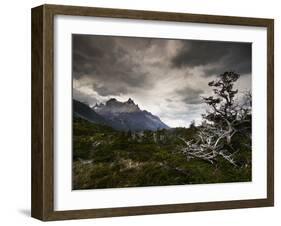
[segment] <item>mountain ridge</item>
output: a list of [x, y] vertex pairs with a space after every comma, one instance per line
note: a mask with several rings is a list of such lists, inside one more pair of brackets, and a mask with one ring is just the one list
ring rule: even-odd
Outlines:
[[[105, 102], [106, 103], [95, 104], [92, 108], [87, 105], [76, 100], [72, 100], [75, 106], [73, 109], [74, 116], [83, 118], [93, 123], [103, 124], [111, 127], [117, 130], [124, 131], [143, 131], [148, 130], [155, 131], [161, 129], [170, 129], [160, 118], [145, 110], [141, 110], [137, 104], [130, 98], [125, 102], [121, 102], [114, 98], [112, 98]], [[76, 109], [80, 107], [82, 109]]]

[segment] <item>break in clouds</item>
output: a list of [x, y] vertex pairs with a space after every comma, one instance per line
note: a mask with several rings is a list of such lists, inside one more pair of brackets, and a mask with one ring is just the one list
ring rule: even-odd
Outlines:
[[251, 90], [251, 43], [224, 42], [187, 40], [175, 40], [151, 38], [120, 37], [88, 35], [73, 35], [73, 98], [91, 105], [104, 102], [111, 98], [115, 98], [120, 101], [127, 101], [130, 97], [141, 109], [149, 111], [153, 114], [159, 116], [162, 121], [171, 127], [188, 127], [191, 120], [201, 122], [201, 114], [206, 111], [206, 106], [202, 101], [201, 97], [210, 95], [212, 91], [207, 83], [216, 78], [216, 76], [226, 71], [234, 71], [242, 75], [236, 84], [240, 92]]

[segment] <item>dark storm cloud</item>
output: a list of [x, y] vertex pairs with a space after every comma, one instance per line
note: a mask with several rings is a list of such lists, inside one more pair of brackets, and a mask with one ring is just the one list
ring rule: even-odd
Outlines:
[[172, 62], [174, 67], [188, 67], [192, 68], [198, 66], [207, 66], [204, 71], [206, 76], [216, 74], [220, 74], [226, 71], [232, 70], [238, 73], [243, 74], [251, 73], [251, 63], [252, 59], [251, 52], [251, 43], [226, 42], [204, 41], [186, 40], [188, 41], [182, 41], [183, 47], [179, 53], [173, 58]]
[[98, 100], [94, 97], [83, 93], [78, 90], [74, 89], [73, 90], [73, 95], [74, 99], [75, 99], [87, 104], [93, 105], [93, 104], [98, 102]]
[[181, 126], [188, 126], [191, 120], [202, 121], [201, 115], [207, 109], [201, 97], [210, 94], [212, 91], [208, 85], [209, 82], [215, 79], [217, 75], [230, 70], [234, 70], [242, 75], [237, 83], [238, 91], [248, 89], [251, 85], [251, 43], [239, 43], [164, 39], [91, 35], [72, 35], [73, 98], [92, 105], [105, 102], [110, 98], [115, 98], [122, 102], [132, 98], [143, 110], [147, 110], [161, 118], [167, 124], [172, 127]]
[[[119, 93], [126, 93], [128, 87], [142, 87], [147, 86], [147, 76], [140, 66], [134, 59], [130, 58], [130, 53], [124, 48], [122, 48], [122, 42], [125, 41], [127, 46], [130, 51], [133, 51], [150, 44], [146, 39], [134, 40], [127, 38], [81, 35], [73, 35], [73, 77], [78, 80], [86, 76], [94, 81], [89, 80], [97, 92], [102, 96], [118, 94]], [[122, 82], [116, 85], [116, 81], [120, 81]]]
[[99, 95], [104, 97], [114, 95], [119, 95], [123, 93], [127, 93], [127, 89], [125, 87], [121, 87], [117, 86], [114, 88], [112, 87], [110, 88], [104, 85], [100, 85], [95, 83], [93, 83], [93, 90], [95, 90]]
[[190, 87], [187, 86], [182, 89], [180, 89], [176, 90], [176, 93], [180, 96], [182, 97], [182, 101], [187, 104], [200, 104], [202, 103], [202, 99], [201, 94], [202, 96], [203, 92], [200, 88], [198, 89], [197, 89]]

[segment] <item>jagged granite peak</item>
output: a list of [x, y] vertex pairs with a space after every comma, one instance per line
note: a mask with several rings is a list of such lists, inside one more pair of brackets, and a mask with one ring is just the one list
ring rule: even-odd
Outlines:
[[133, 100], [130, 98], [129, 98], [127, 102], [129, 104], [135, 104]]
[[167, 125], [160, 120], [160, 118], [145, 110], [141, 110], [135, 102], [130, 98], [127, 100], [129, 101], [121, 102], [113, 98], [104, 103], [96, 104], [91, 108], [86, 104], [75, 100], [73, 100], [73, 113], [74, 117], [79, 117], [84, 119], [92, 123], [103, 124], [111, 127], [117, 130], [124, 131], [143, 131], [147, 130], [154, 131], [161, 129], [170, 129]]
[[122, 103], [116, 100], [118, 99], [114, 98], [112, 98], [110, 99], [106, 102], [106, 105], [109, 105], [117, 103]]
[[115, 129], [129, 131], [127, 130], [136, 131], [150, 130], [154, 131], [160, 129], [167, 129], [169, 128], [166, 124], [162, 122], [158, 116], [156, 116], [145, 110], [141, 110], [137, 104], [130, 98], [126, 102], [121, 102], [114, 98], [110, 98], [105, 104], [96, 104], [92, 109], [106, 119], [111, 122], [111, 126]]
[[141, 111], [139, 107], [134, 102], [130, 97], [127, 102], [121, 102], [114, 98], [110, 98], [104, 105], [103, 103], [97, 104], [93, 107], [93, 110], [103, 115], [104, 114], [116, 114], [123, 113], [136, 112]]

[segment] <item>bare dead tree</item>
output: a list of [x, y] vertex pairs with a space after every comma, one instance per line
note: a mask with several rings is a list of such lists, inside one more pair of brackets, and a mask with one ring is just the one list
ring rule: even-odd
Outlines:
[[[223, 145], [221, 141], [227, 137], [229, 132], [208, 124], [208, 125], [200, 129], [197, 134], [198, 138], [194, 143], [193, 139], [188, 141], [181, 137], [178, 138], [183, 141], [186, 147], [182, 148], [182, 152], [187, 156], [187, 159], [198, 158], [209, 162], [213, 164], [218, 156], [220, 156], [229, 162], [233, 165], [236, 166], [235, 162], [233, 157], [235, 153], [230, 153], [225, 149], [223, 149]], [[231, 136], [234, 134], [233, 132]]]
[[209, 83], [208, 85], [213, 88], [214, 96], [203, 97], [204, 102], [209, 106], [209, 110], [202, 116], [205, 122], [199, 129], [196, 140], [187, 140], [182, 137], [178, 138], [182, 140], [185, 146], [182, 148], [182, 152], [187, 156], [187, 159], [196, 158], [204, 160], [214, 164], [219, 156], [221, 157], [236, 167], [235, 156], [238, 150], [232, 150], [231, 145], [233, 136], [245, 128], [240, 127], [251, 120], [251, 101], [252, 97], [250, 92], [245, 93], [241, 102], [235, 97], [239, 90], [233, 90], [233, 85], [239, 79], [239, 74], [232, 72], [226, 72], [221, 74], [218, 79]]

